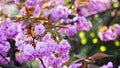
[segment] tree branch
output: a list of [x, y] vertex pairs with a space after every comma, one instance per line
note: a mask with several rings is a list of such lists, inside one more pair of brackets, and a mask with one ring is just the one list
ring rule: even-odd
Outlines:
[[10, 64], [8, 60], [0, 53], [0, 55], [4, 60], [8, 62], [8, 64]]
[[[117, 10], [119, 10], [120, 9], [120, 5], [119, 7], [115, 8], [108, 9], [100, 12], [98, 12], [94, 14], [92, 14], [88, 16], [85, 17], [87, 18], [92, 17], [96, 14], [101, 15], [109, 11], [111, 11], [116, 10], [115, 15], [114, 17], [110, 17], [110, 22], [112, 18], [113, 21], [113, 19], [117, 14]], [[74, 15], [68, 15], [69, 20], [70, 19], [72, 19], [76, 16]], [[76, 21], [72, 21], [72, 22], [66, 24], [74, 24], [75, 22]], [[109, 22], [109, 21], [108, 20], [108, 22]]]
[[44, 68], [46, 68], [44, 64], [42, 59], [40, 57], [39, 60], [40, 60], [42, 65], [43, 65]]
[[10, 58], [10, 63], [11, 65], [15, 65], [16, 64], [15, 53], [17, 48], [16, 48], [15, 44], [15, 40], [11, 39], [7, 39], [7, 40], [10, 44], [11, 49], [10, 47], [8, 55]]

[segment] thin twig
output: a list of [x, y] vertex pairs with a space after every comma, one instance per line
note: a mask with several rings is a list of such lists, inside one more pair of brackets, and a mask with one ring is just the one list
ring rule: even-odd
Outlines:
[[39, 60], [40, 60], [42, 65], [43, 65], [44, 68], [46, 68], [44, 64], [42, 59], [40, 57]]
[[32, 33], [32, 28], [31, 24], [29, 24], [30, 34], [32, 38], [32, 44], [35, 48], [35, 43], [34, 39], [35, 39]]
[[[116, 8], [107, 9], [108, 10], [101, 11], [94, 14], [91, 14], [91, 15], [86, 16], [86, 18], [93, 17], [95, 14], [101, 15], [109, 11], [113, 11], [113, 10], [117, 9], [117, 10], [120, 9], [120, 6]], [[75, 15], [68, 15], [68, 17], [69, 19], [73, 19], [75, 17]], [[75, 21], [72, 21], [73, 22], [67, 23], [67, 24], [74, 24], [75, 23]], [[115, 15], [117, 15], [115, 14]], [[66, 23], [65, 24], [66, 24]]]
[[114, 9], [119, 9], [120, 7], [120, 6], [117, 8], [113, 8], [109, 9], [99, 12], [98, 12], [94, 14], [92, 14], [86, 17], [86, 18], [91, 17], [92, 17], [96, 14], [100, 15], [105, 13], [109, 11], [116, 10]]
[[8, 60], [0, 53], [0, 55], [4, 60], [8, 62], [8, 64], [10, 64]]

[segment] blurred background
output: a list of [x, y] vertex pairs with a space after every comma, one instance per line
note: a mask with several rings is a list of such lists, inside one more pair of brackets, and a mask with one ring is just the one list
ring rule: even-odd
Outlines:
[[[109, 26], [114, 24], [116, 23], [120, 24], [120, 0], [116, 1], [118, 2], [112, 3], [112, 5], [111, 6], [115, 9], [109, 10], [107, 10], [101, 13], [94, 14], [94, 15], [88, 18], [89, 19], [92, 21], [92, 25], [93, 25], [92, 29], [89, 31], [83, 31], [78, 33], [78, 34], [71, 38], [68, 38], [72, 46], [72, 49], [70, 54], [71, 56], [71, 60], [73, 60], [77, 58], [73, 57], [75, 54], [79, 54], [83, 56], [84, 58], [94, 55], [96, 53], [100, 52], [105, 53], [111, 55], [113, 55], [113, 57], [106, 58], [98, 60], [97, 59], [95, 64], [98, 64], [96, 65], [101, 66], [108, 63], [109, 61], [113, 62], [114, 68], [118, 68], [118, 67], [120, 64], [120, 57], [119, 59], [120, 55], [120, 36], [116, 37], [118, 38], [112, 41], [101, 41], [99, 37], [98, 36], [99, 28], [100, 30], [101, 26], [104, 26], [109, 27]], [[72, 4], [73, 2], [70, 0], [66, 0], [66, 3]], [[115, 16], [112, 16], [112, 12], [113, 14], [115, 10], [117, 12]]]

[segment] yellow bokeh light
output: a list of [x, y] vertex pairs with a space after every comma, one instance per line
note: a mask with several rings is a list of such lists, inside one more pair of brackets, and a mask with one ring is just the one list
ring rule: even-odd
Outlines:
[[82, 38], [81, 40], [81, 44], [84, 45], [87, 43], [87, 39], [86, 38]]
[[106, 46], [102, 45], [100, 47], [100, 51], [103, 52], [105, 52], [107, 50]]
[[79, 32], [79, 36], [80, 38], [84, 38], [85, 36], [85, 32], [81, 31], [83, 32]]
[[97, 15], [96, 13], [94, 16], [95, 19], [98, 19], [99, 17], [98, 13]]
[[21, 17], [23, 16], [19, 14], [17, 15], [15, 16], [17, 17]]
[[95, 37], [95, 33], [93, 32], [91, 32], [90, 34], [90, 38], [91, 36], [92, 38]]
[[94, 38], [92, 41], [94, 45], [95, 44], [98, 42], [98, 38]]
[[118, 8], [119, 6], [119, 2], [117, 2], [113, 4], [114, 9], [115, 8]]
[[116, 47], [119, 47], [120, 43], [118, 40], [115, 40], [114, 43]]

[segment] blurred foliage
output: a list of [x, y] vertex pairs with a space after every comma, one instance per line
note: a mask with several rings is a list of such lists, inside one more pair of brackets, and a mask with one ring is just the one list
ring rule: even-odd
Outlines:
[[[85, 31], [80, 32], [75, 36], [71, 38], [68, 38], [72, 46], [71, 53], [70, 52], [71, 58], [71, 60], [78, 59], [74, 57], [74, 55], [79, 54], [83, 56], [85, 57], [83, 58], [91, 56], [96, 53], [101, 52], [111, 55], [113, 55], [113, 57], [111, 57], [103, 59], [97, 60], [95, 64], [99, 65], [97, 66], [103, 66], [101, 65], [107, 64], [108, 61], [112, 61], [114, 65], [115, 68], [117, 68], [118, 65], [120, 65], [120, 58], [119, 60], [120, 54], [120, 35], [116, 40], [112, 41], [105, 42], [100, 40], [98, 36], [98, 30], [101, 26], [106, 25], [112, 25], [116, 23], [118, 23], [119, 25], [120, 21], [120, 10], [117, 10], [117, 14], [111, 22], [109, 22], [107, 21], [111, 19], [108, 17], [110, 17], [112, 12], [110, 11], [105, 12], [99, 15], [100, 14], [96, 14], [92, 17], [87, 18], [90, 19], [92, 22], [93, 26], [91, 30], [87, 32]], [[118, 8], [120, 4], [119, 2], [117, 2], [113, 4], [114, 9], [115, 8]], [[66, 0], [66, 3], [71, 4], [72, 4], [72, 1], [70, 0]]]
[[[111, 55], [113, 55], [113, 57], [111, 57], [103, 59], [97, 60], [95, 64], [99, 65], [97, 66], [101, 66], [103, 65], [108, 63], [106, 62], [112, 61], [114, 65], [115, 68], [119, 67], [117, 66], [120, 65], [120, 61], [119, 56], [120, 58], [120, 52], [119, 54], [120, 50], [120, 35], [116, 40], [112, 41], [105, 42], [100, 40], [97, 33], [98, 33], [98, 31], [99, 27], [103, 25], [107, 25], [108, 24], [107, 20], [109, 20], [109, 13], [111, 12], [106, 12], [106, 13], [99, 16], [98, 14], [94, 15], [95, 16], [91, 18], [92, 23], [93, 25], [92, 29], [88, 32], [84, 31], [78, 33], [78, 36], [77, 34], [75, 38], [74, 36], [75, 41], [69, 39], [72, 46], [71, 54], [73, 55], [76, 54], [80, 54], [88, 57], [96, 53], [101, 52]], [[112, 23], [109, 24], [120, 23], [120, 18], [119, 20], [120, 16], [118, 14], [114, 19]], [[118, 5], [114, 5], [115, 9], [119, 4], [116, 4]], [[75, 40], [78, 39], [77, 41]], [[74, 59], [76, 59], [75, 57]], [[73, 57], [72, 58], [73, 60]]]

